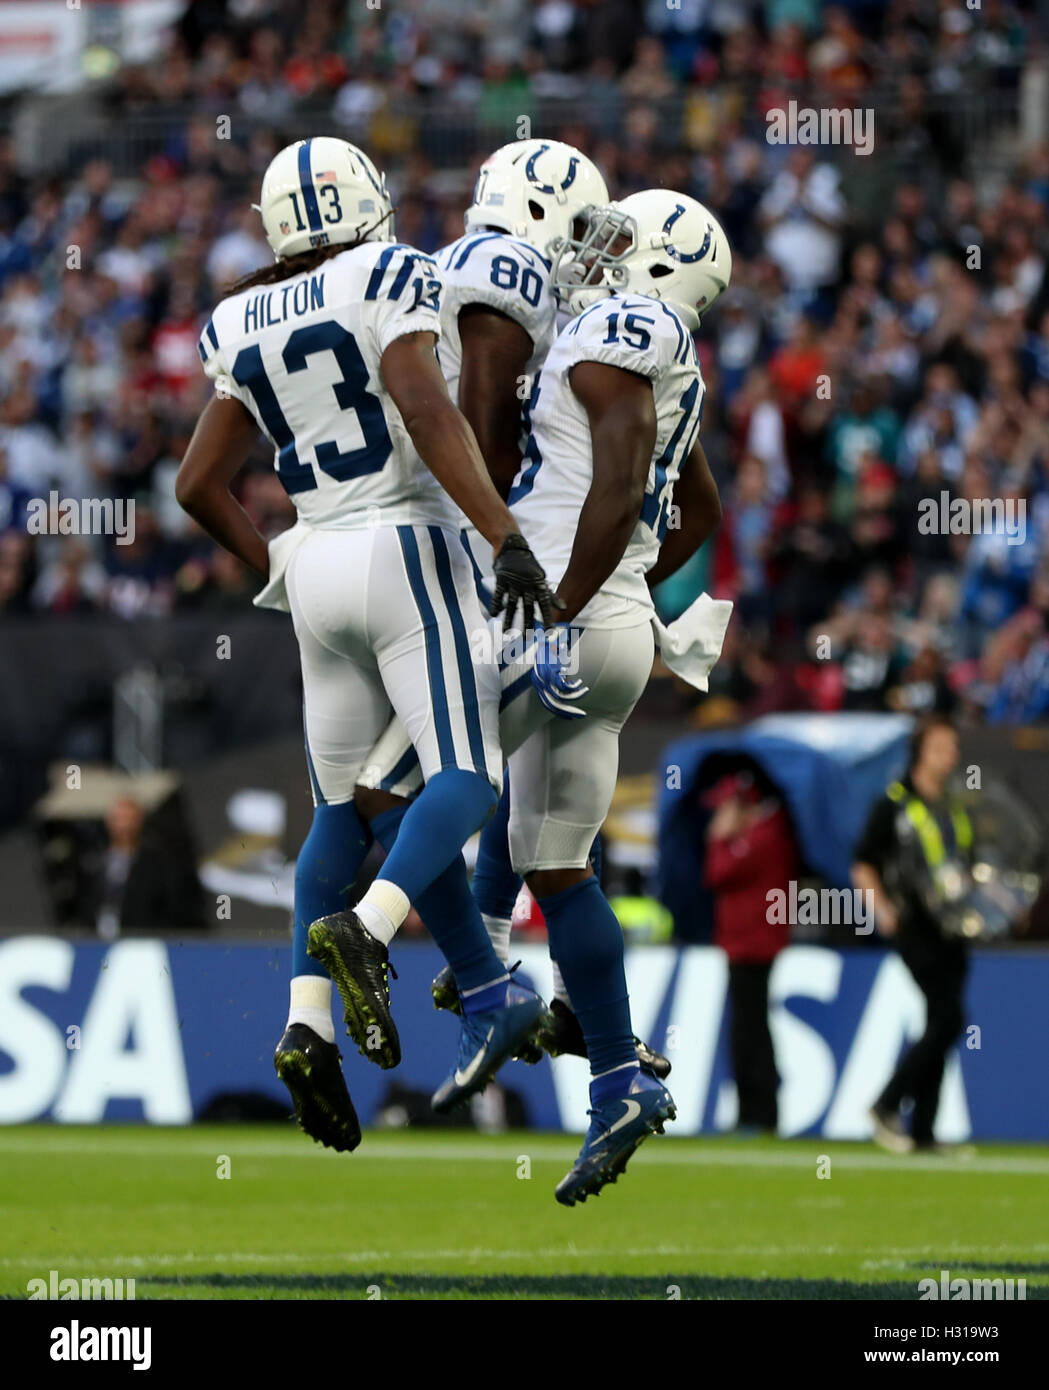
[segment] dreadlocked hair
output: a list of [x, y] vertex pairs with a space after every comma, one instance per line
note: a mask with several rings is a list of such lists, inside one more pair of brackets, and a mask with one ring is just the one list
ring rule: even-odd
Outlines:
[[230, 295], [250, 289], [279, 283], [301, 273], [312, 271], [336, 255], [362, 243], [351, 242], [319, 247], [277, 261], [240, 279], [230, 286], [225, 294]]

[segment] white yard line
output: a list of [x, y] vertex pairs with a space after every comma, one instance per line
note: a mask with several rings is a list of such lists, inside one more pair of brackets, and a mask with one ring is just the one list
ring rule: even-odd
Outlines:
[[[514, 1163], [524, 1155], [536, 1162], [563, 1163], [574, 1158], [578, 1145], [567, 1137], [518, 1135], [510, 1144], [468, 1143], [452, 1140], [402, 1144], [366, 1137], [360, 1149], [348, 1158], [325, 1150], [296, 1135], [282, 1141], [231, 1138], [227, 1129], [222, 1144], [195, 1136], [192, 1140], [164, 1143], [165, 1130], [147, 1130], [139, 1138], [117, 1131], [63, 1132], [52, 1137], [0, 1130], [0, 1154], [91, 1156], [95, 1154], [131, 1156], [148, 1159], [215, 1157], [218, 1152], [228, 1150], [231, 1158], [322, 1160], [357, 1166], [366, 1161]], [[812, 1169], [817, 1151], [829, 1154], [833, 1167], [857, 1171], [933, 1172], [939, 1174], [1003, 1174], [1049, 1176], [1049, 1157], [1030, 1156], [891, 1156], [875, 1150], [840, 1149], [832, 1143], [805, 1140], [814, 1150], [798, 1150], [790, 1140], [779, 1147], [756, 1149], [691, 1144], [687, 1149], [663, 1142], [646, 1144], [633, 1163], [704, 1168]]]
[[[444, 1249], [286, 1252], [282, 1251], [191, 1253], [180, 1254], [81, 1256], [40, 1255], [0, 1257], [0, 1267], [39, 1269], [50, 1260], [64, 1278], [78, 1268], [89, 1268], [98, 1278], [103, 1265], [110, 1277], [117, 1277], [111, 1271], [181, 1269], [188, 1265], [236, 1265], [271, 1264], [281, 1267], [266, 1273], [281, 1273], [288, 1264], [310, 1264], [321, 1268], [333, 1263], [361, 1265], [391, 1261], [397, 1267], [389, 1273], [410, 1275], [414, 1271], [399, 1269], [401, 1262], [497, 1259], [513, 1261], [541, 1258], [578, 1259], [675, 1257], [746, 1257], [773, 1258], [797, 1254], [797, 1248], [765, 1245], [723, 1246], [577, 1247], [571, 1245], [521, 1249], [473, 1247]], [[1008, 1251], [1011, 1259], [1017, 1258], [1012, 1246], [927, 1246], [887, 1247], [881, 1252], [885, 1259], [864, 1261], [864, 1268], [889, 1267], [903, 1260], [929, 1257], [937, 1260], [982, 1261]], [[805, 1251], [807, 1256], [841, 1258], [863, 1253], [860, 1249], [831, 1246]], [[1033, 1253], [1049, 1252], [1049, 1245], [1024, 1246], [1025, 1264]], [[324, 1267], [324, 1274], [339, 1274], [338, 1270]], [[588, 1273], [566, 1269], [566, 1273]]]

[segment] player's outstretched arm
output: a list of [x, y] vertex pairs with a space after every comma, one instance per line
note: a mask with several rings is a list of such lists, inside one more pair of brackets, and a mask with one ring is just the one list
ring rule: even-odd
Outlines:
[[424, 331], [400, 336], [385, 349], [380, 363], [384, 384], [398, 409], [419, 456], [471, 522], [498, 552], [507, 538], [520, 530], [492, 482], [471, 426], [451, 400], [434, 352], [435, 334]]
[[697, 439], [675, 484], [673, 497], [680, 516], [680, 526], [667, 531], [656, 563], [645, 577], [651, 589], [679, 570], [717, 529], [721, 522], [722, 510], [718, 489], [710, 470], [701, 442]]
[[459, 383], [459, 406], [472, 428], [495, 487], [504, 500], [508, 494], [521, 464], [521, 422], [522, 400], [519, 387], [534, 349], [531, 337], [519, 323], [487, 305], [467, 305], [459, 314], [458, 324], [462, 351], [462, 362]]
[[565, 622], [574, 618], [605, 582], [621, 560], [640, 515], [657, 432], [657, 422], [652, 386], [647, 378], [608, 363], [584, 361], [571, 368], [569, 384], [586, 411], [589, 420], [593, 461], [593, 482], [579, 515], [571, 559], [557, 590], [565, 606], [560, 616]]
[[230, 483], [245, 461], [258, 434], [258, 428], [249, 411], [236, 399], [214, 396], [202, 413], [177, 474], [175, 492], [177, 502], [220, 545], [265, 578], [269, 577], [268, 545], [230, 491]]

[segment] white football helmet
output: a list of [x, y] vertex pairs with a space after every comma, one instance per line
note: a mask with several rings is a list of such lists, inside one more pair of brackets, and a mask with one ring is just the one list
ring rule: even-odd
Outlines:
[[607, 184], [593, 162], [579, 150], [560, 141], [532, 139], [512, 142], [495, 151], [481, 166], [472, 201], [464, 219], [467, 233], [492, 228], [520, 238], [547, 254], [553, 255], [562, 241], [582, 229], [572, 226], [587, 208], [608, 203]]
[[650, 189], [590, 211], [584, 236], [566, 240], [558, 250], [552, 274], [553, 283], [575, 314], [609, 294], [635, 292], [665, 302], [680, 315], [689, 331], [696, 331], [700, 317], [729, 285], [732, 267], [731, 252], [723, 228], [707, 208], [688, 196], [664, 189]]
[[393, 207], [386, 189], [385, 178], [361, 149], [341, 139], [323, 136], [296, 142], [280, 151], [269, 164], [263, 179], [260, 205], [253, 205], [260, 212], [267, 240], [278, 260], [321, 246], [360, 241], [385, 241], [393, 239]]

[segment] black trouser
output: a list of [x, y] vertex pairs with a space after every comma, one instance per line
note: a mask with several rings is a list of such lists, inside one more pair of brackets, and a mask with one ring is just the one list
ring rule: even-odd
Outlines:
[[897, 1111], [905, 1098], [912, 1098], [914, 1105], [911, 1124], [911, 1135], [917, 1143], [931, 1143], [947, 1053], [964, 1029], [963, 995], [967, 964], [965, 946], [958, 940], [910, 939], [903, 935], [898, 942], [899, 954], [925, 996], [927, 1007], [926, 1027], [922, 1037], [906, 1052], [878, 1101], [878, 1105], [892, 1111]]
[[738, 1124], [775, 1130], [777, 1123], [777, 1096], [778, 1078], [768, 1020], [768, 984], [772, 962], [729, 964], [729, 990], [731, 1002], [731, 1023], [730, 1038], [732, 1061], [739, 1102]]

